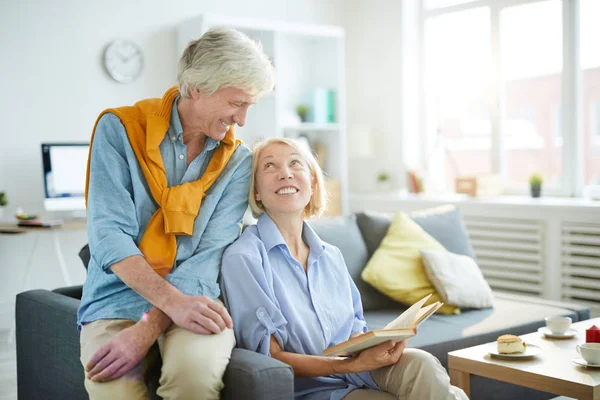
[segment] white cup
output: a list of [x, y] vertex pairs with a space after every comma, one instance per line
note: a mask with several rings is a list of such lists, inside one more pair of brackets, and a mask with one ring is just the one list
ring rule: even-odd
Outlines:
[[584, 343], [576, 346], [577, 351], [588, 363], [597, 365], [600, 364], [600, 343]]
[[545, 318], [546, 325], [549, 330], [554, 334], [559, 335], [565, 334], [569, 330], [571, 326], [572, 320], [570, 317], [560, 317], [549, 317]]

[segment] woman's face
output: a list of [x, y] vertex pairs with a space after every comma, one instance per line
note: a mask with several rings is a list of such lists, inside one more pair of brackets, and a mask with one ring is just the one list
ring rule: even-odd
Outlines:
[[311, 199], [314, 185], [307, 161], [301, 155], [297, 150], [284, 143], [273, 143], [268, 145], [260, 152], [255, 178], [255, 199], [263, 204], [264, 208], [270, 215], [279, 214], [297, 214], [302, 217], [305, 208]]

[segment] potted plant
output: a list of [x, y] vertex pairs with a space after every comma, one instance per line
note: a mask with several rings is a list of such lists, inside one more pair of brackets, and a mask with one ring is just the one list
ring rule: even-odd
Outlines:
[[309, 106], [305, 104], [299, 104], [298, 106], [297, 104], [296, 111], [297, 115], [300, 117], [301, 121], [302, 122], [306, 122], [307, 120], [309, 110]]
[[382, 191], [389, 191], [391, 188], [391, 183], [390, 176], [387, 172], [383, 171], [382, 171], [378, 173], [376, 178], [378, 189]]
[[541, 195], [541, 188], [543, 183], [543, 179], [542, 175], [538, 173], [535, 173], [530, 176], [529, 181], [531, 193], [531, 196], [535, 198], [539, 198]]
[[0, 192], [0, 217], [2, 217], [4, 211], [4, 207], [8, 204], [8, 199], [6, 193], [7, 192]]

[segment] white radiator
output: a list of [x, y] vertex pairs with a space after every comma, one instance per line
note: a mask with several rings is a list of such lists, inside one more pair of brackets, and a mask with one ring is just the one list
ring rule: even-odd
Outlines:
[[593, 311], [600, 312], [600, 224], [563, 222], [561, 232], [561, 242], [562, 296], [563, 300], [571, 300], [588, 306]]
[[478, 263], [487, 281], [494, 290], [539, 296], [543, 294], [544, 260], [545, 248], [544, 230], [545, 225], [543, 221], [522, 219], [485, 217], [481, 216], [465, 216], [465, 222]]

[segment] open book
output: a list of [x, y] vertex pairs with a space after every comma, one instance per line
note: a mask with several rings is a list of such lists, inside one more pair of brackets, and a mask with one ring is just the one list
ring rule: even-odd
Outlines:
[[417, 326], [426, 319], [444, 304], [439, 301], [424, 307], [423, 304], [430, 298], [430, 294], [425, 297], [414, 304], [394, 320], [387, 325], [384, 329], [368, 331], [368, 332], [350, 339], [337, 345], [328, 348], [323, 351], [323, 355], [328, 356], [352, 354], [377, 345], [389, 340], [396, 342], [402, 341], [417, 334]]

